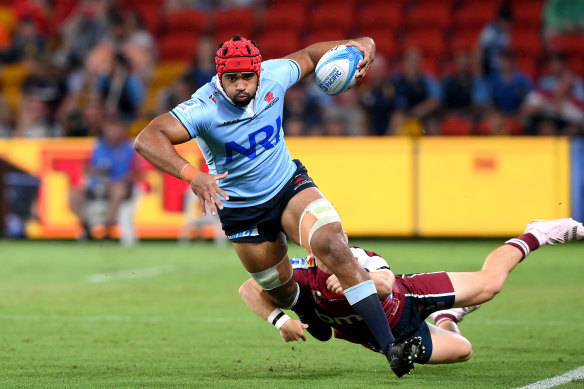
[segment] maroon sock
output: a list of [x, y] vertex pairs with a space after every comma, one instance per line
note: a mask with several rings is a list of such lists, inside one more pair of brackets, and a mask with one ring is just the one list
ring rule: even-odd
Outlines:
[[434, 318], [435, 325], [438, 326], [441, 322], [445, 320], [449, 320], [454, 322], [457, 323], [457, 321], [454, 315], [447, 313], [443, 313], [441, 314], [440, 314]]
[[540, 245], [538, 239], [534, 235], [530, 233], [526, 233], [516, 238], [510, 239], [504, 243], [515, 247], [521, 251], [523, 255], [522, 260], [532, 251], [537, 249]]

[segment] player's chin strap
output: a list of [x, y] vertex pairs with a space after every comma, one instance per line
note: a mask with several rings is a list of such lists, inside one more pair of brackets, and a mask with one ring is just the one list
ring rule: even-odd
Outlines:
[[[236, 106], [231, 98], [227, 95], [219, 81], [218, 77], [215, 82], [215, 85], [224, 98], [230, 103], [235, 106]], [[256, 115], [255, 114], [255, 96], [245, 108], [245, 111], [252, 116]]]
[[[330, 202], [325, 198], [321, 198], [316, 200], [307, 205], [300, 218], [299, 225], [299, 244], [311, 250], [311, 240], [313, 235], [317, 230], [325, 225], [336, 222], [341, 223], [340, 217]], [[306, 246], [302, 245], [304, 240], [306, 242]]]

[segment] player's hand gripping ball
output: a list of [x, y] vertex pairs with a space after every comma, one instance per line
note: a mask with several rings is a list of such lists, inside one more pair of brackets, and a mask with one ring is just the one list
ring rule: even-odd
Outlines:
[[357, 66], [363, 58], [362, 53], [356, 48], [352, 46], [340, 45], [331, 49], [324, 54], [316, 65], [315, 74], [315, 83], [322, 92], [328, 95], [337, 95], [342, 93], [354, 86], [356, 82], [355, 74], [357, 73]]

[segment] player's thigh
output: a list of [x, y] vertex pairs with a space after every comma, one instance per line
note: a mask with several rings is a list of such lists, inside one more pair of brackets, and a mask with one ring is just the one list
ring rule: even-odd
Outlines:
[[455, 294], [455, 298], [454, 307], [465, 307], [484, 303], [492, 298], [489, 293], [486, 284], [485, 275], [481, 272], [447, 272], [448, 275], [453, 286]]
[[287, 244], [285, 234], [279, 234], [278, 238], [274, 241], [267, 241], [258, 243], [252, 242], [234, 242], [233, 246], [243, 265], [249, 273], [255, 273], [260, 272], [275, 266], [277, 267], [278, 272], [282, 272], [289, 276], [292, 271], [290, 261], [285, 261], [287, 258]]
[[465, 361], [469, 359], [472, 355], [472, 347], [470, 342], [462, 336], [453, 332], [444, 330], [428, 323], [428, 328], [429, 328], [432, 340], [432, 353], [428, 362], [430, 364], [453, 363]]
[[[309, 244], [309, 238], [310, 232], [318, 219], [319, 215], [315, 215], [311, 212], [305, 212], [309, 206], [318, 200], [325, 200], [332, 211], [336, 212], [322, 193], [317, 188], [313, 187], [304, 190], [295, 195], [288, 203], [282, 215], [281, 219], [282, 227], [288, 238], [298, 244], [302, 243], [303, 247], [310, 249]], [[323, 230], [317, 235], [322, 235], [322, 231], [326, 232], [328, 237], [331, 234], [339, 234], [343, 236], [342, 226], [337, 214], [337, 221], [325, 224], [318, 230]]]

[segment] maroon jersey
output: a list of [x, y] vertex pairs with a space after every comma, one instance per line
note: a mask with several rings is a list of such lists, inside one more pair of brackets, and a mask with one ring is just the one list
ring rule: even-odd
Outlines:
[[[323, 271], [316, 266], [313, 256], [305, 258], [292, 258], [291, 260], [294, 270], [294, 277], [304, 292], [310, 293], [315, 303], [315, 310], [320, 319], [329, 324], [335, 329], [335, 337], [362, 344], [373, 349], [378, 348], [376, 340], [361, 317], [356, 313], [346, 299], [343, 293], [335, 293], [328, 290], [325, 281], [332, 275]], [[350, 247], [355, 258], [363, 268], [370, 272], [389, 271], [390, 269], [386, 261], [380, 256], [372, 252], [356, 247]], [[399, 292], [399, 288], [395, 288], [393, 294], [381, 302], [391, 328], [395, 326], [399, 320], [403, 306], [404, 295]]]

